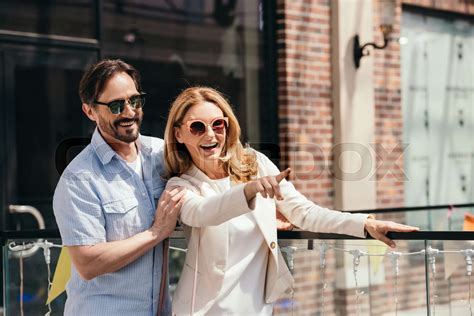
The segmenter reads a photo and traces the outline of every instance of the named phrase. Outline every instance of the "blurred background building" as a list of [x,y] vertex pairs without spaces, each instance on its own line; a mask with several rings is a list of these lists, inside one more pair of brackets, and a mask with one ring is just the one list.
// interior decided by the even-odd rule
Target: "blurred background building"
[[[56,228],[51,202],[55,186],[65,165],[88,141],[94,127],[83,114],[77,90],[80,78],[86,66],[102,58],[121,58],[141,71],[143,87],[148,94],[142,133],[162,138],[170,102],[181,90],[192,85],[209,85],[225,93],[235,108],[243,129],[242,139],[269,156],[281,167],[293,167],[293,182],[308,198],[323,206],[345,210],[465,203],[474,202],[474,2],[470,0],[282,0],[275,1],[233,0],[20,0],[0,0],[0,202],[3,208],[0,217],[1,230],[33,229],[37,225],[31,216],[17,213],[12,205],[31,205],[41,213],[46,228]],[[321,276],[314,266],[319,257],[306,254],[299,257],[296,293],[297,314],[314,315],[321,313],[319,301]],[[333,267],[327,271],[328,293],[324,308],[325,314],[354,315],[353,286],[346,278],[337,276],[346,259],[332,257]],[[455,212],[448,222],[445,212],[426,212],[386,214],[391,219],[420,226],[423,230],[461,230],[464,212]],[[366,314],[380,315],[391,311],[391,306],[381,297],[387,293],[384,276],[378,275],[370,295],[363,298]],[[8,288],[4,294],[13,312],[18,308],[17,289],[7,283],[19,271],[13,266],[3,275]],[[385,39],[381,29],[387,31],[383,50],[368,47],[359,62],[354,60],[356,34],[361,45],[372,42],[381,47]],[[418,308],[420,303],[411,299],[425,284],[404,286],[406,308]],[[31,293],[31,309],[44,307],[44,286]],[[284,298],[274,312],[284,314],[288,308]],[[410,281],[420,270],[415,269],[404,278]]]

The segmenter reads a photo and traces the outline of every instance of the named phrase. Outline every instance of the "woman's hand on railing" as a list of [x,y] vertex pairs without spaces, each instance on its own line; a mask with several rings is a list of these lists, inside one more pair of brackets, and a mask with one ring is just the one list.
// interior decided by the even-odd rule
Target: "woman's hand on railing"
[[292,223],[290,223],[279,211],[277,206],[276,214],[277,230],[288,231],[289,231],[293,230],[294,226]]
[[375,239],[379,240],[383,242],[392,248],[395,248],[396,246],[395,242],[387,237],[385,233],[392,232],[410,232],[419,231],[419,227],[410,226],[397,223],[390,221],[386,221],[376,220],[371,214],[366,220],[365,225],[365,229],[369,235]]

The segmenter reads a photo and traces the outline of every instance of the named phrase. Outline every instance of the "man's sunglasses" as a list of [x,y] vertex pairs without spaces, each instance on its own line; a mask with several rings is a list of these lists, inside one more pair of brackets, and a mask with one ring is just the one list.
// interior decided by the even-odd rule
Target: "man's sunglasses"
[[190,133],[196,136],[201,136],[206,133],[208,125],[216,134],[223,134],[226,129],[227,129],[228,125],[228,117],[223,117],[221,118],[216,118],[212,120],[209,124],[201,120],[190,120],[184,123],[185,124],[186,124],[189,129]]
[[145,97],[146,93],[141,93],[138,95],[133,96],[126,100],[125,99],[117,100],[112,101],[108,103],[98,102],[100,101],[94,101],[95,104],[104,105],[108,107],[113,114],[118,114],[122,113],[125,107],[127,100],[129,105],[132,109],[143,108],[145,104]]

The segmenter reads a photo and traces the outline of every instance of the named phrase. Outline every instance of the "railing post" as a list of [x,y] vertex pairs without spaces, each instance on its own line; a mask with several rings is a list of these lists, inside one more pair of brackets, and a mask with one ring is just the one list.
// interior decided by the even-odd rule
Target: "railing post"
[[425,254],[425,276],[426,296],[426,300],[427,312],[427,316],[431,316],[430,301],[430,293],[429,274],[428,255],[428,250],[427,252],[428,246],[428,240],[425,240],[424,242]]

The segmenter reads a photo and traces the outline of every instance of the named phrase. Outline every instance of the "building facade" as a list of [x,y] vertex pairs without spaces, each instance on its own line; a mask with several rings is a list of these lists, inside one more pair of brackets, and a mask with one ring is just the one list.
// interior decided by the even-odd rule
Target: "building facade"
[[[474,3],[470,1],[428,1],[396,0],[393,9],[394,21],[391,39],[385,49],[371,51],[356,71],[352,59],[353,36],[358,33],[362,42],[384,43],[379,26],[382,22],[383,7],[393,5],[393,1],[277,1],[278,95],[280,145],[282,149],[282,167],[291,166],[296,172],[294,183],[306,196],[326,207],[347,210],[464,203],[472,202],[472,139],[472,108],[474,104],[474,54],[473,27]],[[329,255],[326,269],[319,269],[320,251],[307,251],[294,257],[299,270],[295,270],[296,285],[295,294],[286,298],[297,303],[292,308],[302,315],[395,315],[393,268],[388,259],[382,263],[385,273],[367,274],[359,280],[360,291],[365,291],[356,305],[355,285],[350,279],[352,275],[352,260],[351,256]],[[402,274],[397,281],[403,294],[398,300],[398,309],[406,311],[407,315],[426,315],[424,296],[426,288],[422,278],[424,268],[418,259],[404,261],[400,266]],[[379,217],[420,226],[424,230],[462,230],[463,211],[446,221],[446,211],[431,214],[427,211],[416,213],[390,213]],[[448,280],[442,261],[437,279],[439,304],[444,304],[467,293],[468,283],[459,269]],[[413,49],[417,45],[432,46],[425,50],[429,66],[417,71],[418,60]],[[421,85],[418,77],[445,78],[448,73],[453,78],[451,82],[433,83],[425,79],[422,93],[414,92]],[[416,248],[413,243],[398,243],[401,251]],[[289,304],[280,304],[280,313],[291,315]],[[433,45],[433,39],[446,38],[444,42]],[[463,129],[455,129],[459,121],[464,121]],[[444,312],[454,313],[450,306]],[[356,151],[356,155],[343,153]],[[440,97],[436,91],[444,91]]]

